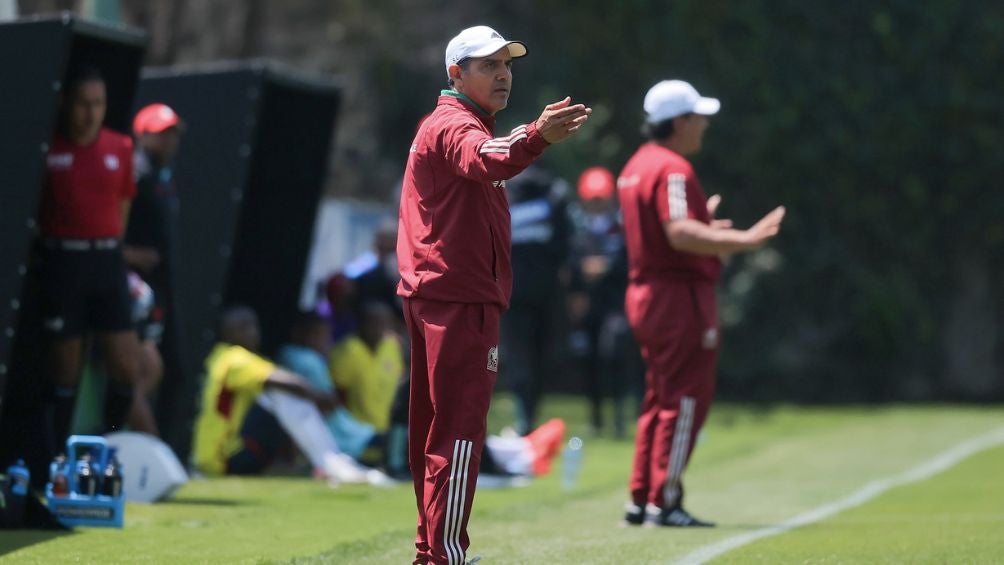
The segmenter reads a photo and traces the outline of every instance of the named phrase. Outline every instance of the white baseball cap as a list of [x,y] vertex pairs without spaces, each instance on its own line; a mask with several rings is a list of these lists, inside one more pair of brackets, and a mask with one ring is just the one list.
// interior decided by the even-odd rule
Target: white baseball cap
[[701,97],[694,87],[685,81],[677,80],[664,80],[653,86],[646,94],[643,105],[647,122],[654,124],[688,113],[694,113],[704,115],[714,115],[720,110],[720,101],[715,98]]
[[526,45],[519,41],[507,41],[498,32],[487,26],[475,26],[463,30],[449,42],[445,54],[445,61],[447,72],[450,66],[459,62],[464,59],[474,57],[485,57],[494,53],[504,47],[508,47],[509,53],[513,58],[524,57],[527,53]]

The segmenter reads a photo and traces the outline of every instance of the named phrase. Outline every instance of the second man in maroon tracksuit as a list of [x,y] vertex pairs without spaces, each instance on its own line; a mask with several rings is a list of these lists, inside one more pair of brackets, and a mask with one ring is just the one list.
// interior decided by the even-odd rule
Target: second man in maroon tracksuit
[[720,196],[707,197],[687,157],[700,151],[709,116],[719,112],[718,99],[701,97],[689,83],[676,80],[659,82],[649,90],[644,100],[646,142],[633,154],[617,181],[629,261],[625,311],[646,363],[646,391],[638,421],[634,462],[629,484],[631,499],[625,512],[626,523],[666,526],[711,526],[683,509],[683,474],[713,399],[719,339],[715,285],[721,271],[721,255],[757,249],[778,233],[785,210],[778,206],[748,230],[733,229],[731,221],[714,219]]
[[421,123],[410,150],[402,190],[397,251],[401,277],[398,294],[404,297],[405,316],[412,344],[409,438],[409,457],[418,508],[415,564],[463,565],[469,543],[467,529],[486,431],[486,418],[499,365],[499,319],[508,306],[512,287],[510,221],[504,182],[531,164],[549,144],[564,140],[583,124],[592,110],[567,98],[546,107],[538,120],[516,128],[507,136],[493,137],[494,114],[506,107],[512,83],[511,61],[528,53],[523,42],[505,40],[500,34],[484,25],[463,30],[447,45],[445,62],[450,88],[441,92],[436,109]]

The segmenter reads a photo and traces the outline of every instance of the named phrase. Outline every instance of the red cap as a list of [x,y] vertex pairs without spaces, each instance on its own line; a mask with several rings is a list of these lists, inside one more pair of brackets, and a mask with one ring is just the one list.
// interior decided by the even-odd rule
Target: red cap
[[136,136],[146,133],[159,133],[171,127],[180,126],[181,120],[177,113],[167,105],[160,103],[155,103],[146,106],[139,111],[134,118],[133,126],[133,130]]
[[598,166],[594,166],[587,169],[579,176],[577,187],[579,196],[583,201],[593,199],[606,199],[614,196],[615,182],[613,174],[606,168]]

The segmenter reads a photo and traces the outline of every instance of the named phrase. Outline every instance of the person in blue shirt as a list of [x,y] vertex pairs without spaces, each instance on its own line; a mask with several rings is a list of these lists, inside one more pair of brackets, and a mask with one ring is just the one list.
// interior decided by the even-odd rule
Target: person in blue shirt
[[[325,392],[334,392],[334,386],[331,380],[327,360],[327,353],[330,346],[330,332],[326,320],[318,314],[310,311],[303,311],[298,314],[291,329],[289,342],[280,347],[276,359],[278,364],[293,372],[303,376],[310,381],[312,385]],[[372,425],[360,421],[353,417],[343,405],[338,405],[326,418],[328,426],[337,443],[344,453],[358,459],[366,449],[379,444],[381,439]]]

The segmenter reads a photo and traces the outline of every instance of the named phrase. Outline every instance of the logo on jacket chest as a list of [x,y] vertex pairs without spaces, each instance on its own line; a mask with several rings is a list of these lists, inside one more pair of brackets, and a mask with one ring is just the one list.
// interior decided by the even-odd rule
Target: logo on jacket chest
[[500,180],[496,181],[492,181],[492,183],[493,187],[502,189],[504,190],[506,185],[504,180]]

